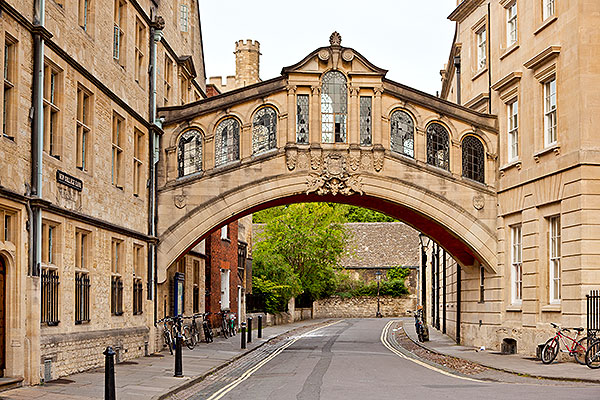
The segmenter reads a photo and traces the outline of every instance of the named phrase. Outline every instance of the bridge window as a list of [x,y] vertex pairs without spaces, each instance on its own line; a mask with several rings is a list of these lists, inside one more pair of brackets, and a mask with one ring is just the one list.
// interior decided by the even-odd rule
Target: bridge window
[[277,119],[277,113],[272,107],[263,107],[256,112],[253,121],[252,135],[253,149],[253,153],[256,154],[272,149],[276,147]]
[[366,146],[370,146],[372,143],[372,98],[369,96],[360,96],[360,144]]
[[193,129],[194,130],[189,130],[182,134],[178,146],[178,173],[180,177],[202,171],[202,136],[200,131]]
[[297,133],[296,131],[297,139],[297,143],[304,144],[308,144],[309,130],[309,95],[303,95],[299,94],[297,97]]
[[233,118],[229,118],[224,120],[218,125],[215,136],[215,143],[216,147],[215,156],[215,166],[220,166],[232,161],[239,160],[239,148],[240,126],[239,122]]
[[408,113],[397,109],[391,116],[391,150],[410,157],[414,157],[414,122]]
[[474,180],[478,182],[484,183],[484,168],[485,154],[482,142],[474,136],[469,135],[463,139],[462,146],[462,173],[463,177]]
[[321,100],[322,134],[322,141],[325,143],[342,143],[346,142],[347,103],[347,88],[345,75],[338,71],[330,71],[323,76]]
[[447,130],[440,124],[436,123],[432,123],[427,128],[427,163],[434,166],[447,170],[449,170],[449,135]]

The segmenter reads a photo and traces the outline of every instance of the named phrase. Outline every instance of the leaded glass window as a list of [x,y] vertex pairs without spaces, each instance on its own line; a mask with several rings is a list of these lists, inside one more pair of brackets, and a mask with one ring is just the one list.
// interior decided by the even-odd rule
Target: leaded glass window
[[391,120],[391,150],[410,157],[414,157],[414,122],[410,115],[406,111],[398,110],[392,113]]
[[345,75],[338,71],[330,71],[323,76],[322,86],[321,101],[322,133],[322,142],[327,143],[341,143],[346,142],[347,108],[347,88]]
[[296,99],[297,103],[297,143],[307,144],[309,139],[309,95],[303,95],[299,94]]
[[252,134],[253,152],[254,154],[266,151],[276,147],[277,117],[276,111],[270,107],[263,107],[256,112],[253,121]]
[[187,131],[180,136],[178,147],[178,173],[180,177],[202,171],[202,137],[201,132],[195,129]]
[[369,96],[360,96],[360,144],[363,145],[368,146],[372,144],[372,98]]
[[462,161],[463,177],[484,183],[484,161],[485,154],[482,142],[474,136],[469,135],[462,140]]
[[229,118],[222,121],[217,127],[215,137],[215,165],[217,167],[232,161],[239,160],[239,148],[240,126],[239,122],[235,119]]
[[447,170],[449,170],[449,135],[447,130],[440,124],[436,123],[432,123],[427,128],[427,163],[434,166]]

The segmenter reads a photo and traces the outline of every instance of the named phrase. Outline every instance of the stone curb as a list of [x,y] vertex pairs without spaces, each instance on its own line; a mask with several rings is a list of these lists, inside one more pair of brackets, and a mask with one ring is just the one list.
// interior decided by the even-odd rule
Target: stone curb
[[185,382],[162,394],[157,397],[153,397],[152,400],[163,400],[200,382],[209,376],[224,368],[243,357],[251,353],[274,340],[301,329],[314,327],[325,324],[331,320],[327,320],[318,323],[297,327],[269,338],[255,347],[237,355],[218,366],[213,368],[202,374],[194,377],[188,381]]
[[561,377],[526,373],[499,367],[484,363],[443,353],[425,345],[416,340],[405,330],[407,336],[413,343],[426,350],[436,354],[466,361],[488,368],[499,371],[509,373],[515,375],[539,379],[543,379],[559,381],[575,382],[600,384],[600,379],[577,378]]

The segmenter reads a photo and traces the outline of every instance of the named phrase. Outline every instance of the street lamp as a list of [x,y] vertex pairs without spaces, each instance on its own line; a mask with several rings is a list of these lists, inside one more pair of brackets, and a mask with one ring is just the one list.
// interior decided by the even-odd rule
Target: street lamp
[[380,285],[381,275],[382,275],[381,271],[377,270],[375,274],[376,275],[377,285],[377,308],[376,317],[381,319],[382,315],[380,311]]
[[422,233],[419,234],[419,239],[421,246],[421,288],[422,316],[423,324],[425,332],[425,336],[428,340],[428,332],[426,314],[427,307],[426,284],[426,274],[427,254],[426,250],[430,244],[431,240],[429,237]]

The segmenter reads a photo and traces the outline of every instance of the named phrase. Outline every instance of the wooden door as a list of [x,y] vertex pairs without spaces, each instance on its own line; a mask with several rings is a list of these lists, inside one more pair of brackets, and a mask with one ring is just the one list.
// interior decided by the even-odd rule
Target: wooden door
[[6,265],[1,256],[0,259],[0,377],[2,377],[4,372],[5,366],[5,333],[6,319],[5,315],[6,311],[5,295],[6,279]]

